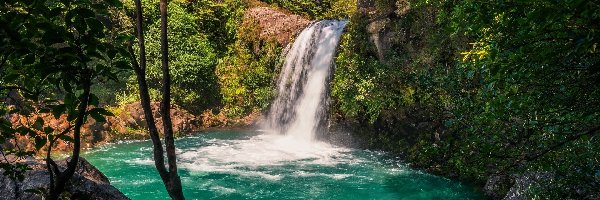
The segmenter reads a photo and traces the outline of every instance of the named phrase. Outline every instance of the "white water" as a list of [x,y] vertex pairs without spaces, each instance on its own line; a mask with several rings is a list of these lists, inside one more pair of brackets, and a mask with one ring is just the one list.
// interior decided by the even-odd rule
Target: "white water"
[[318,132],[322,130],[327,118],[327,108],[328,90],[333,60],[338,43],[343,30],[347,22],[334,20],[324,20],[313,24],[301,32],[288,53],[285,60],[278,82],[278,96],[271,106],[267,120],[266,129],[291,137],[298,141],[309,142],[314,140]]
[[193,150],[188,150],[178,155],[182,167],[199,172],[223,172],[245,176],[255,176],[270,180],[278,180],[283,177],[277,174],[265,173],[263,167],[271,167],[282,166],[292,164],[300,166],[307,165],[333,166],[340,163],[363,162],[351,155],[351,149],[336,147],[322,142],[300,143],[289,137],[273,134],[264,134],[245,139],[215,139],[208,141],[209,145]]
[[[352,155],[352,149],[339,147],[320,141],[314,140],[316,132],[326,116],[327,91],[334,53],[346,21],[325,20],[313,24],[304,30],[298,37],[287,55],[280,76],[278,86],[278,97],[273,103],[267,121],[266,129],[272,130],[262,134],[239,139],[223,138],[210,139],[200,146],[183,150],[178,148],[178,160],[181,166],[191,171],[203,173],[219,172],[235,174],[243,176],[255,176],[270,180],[281,180],[282,175],[265,172],[261,167],[273,167],[293,164],[299,167],[306,165],[333,166],[340,163],[357,164],[365,161]],[[329,176],[334,179],[342,179],[352,175],[348,174],[315,174],[300,170],[293,173],[296,177],[320,175]],[[133,164],[153,165],[153,161],[148,156],[143,159],[133,159],[126,162]],[[142,152],[150,152],[150,149],[143,149]]]
[[[287,55],[279,80],[279,96],[272,106],[266,128],[272,129],[272,134],[238,133],[219,132],[178,139],[177,144],[178,163],[185,193],[188,198],[217,199],[399,199],[403,197],[409,199],[438,199],[447,197],[457,199],[466,199],[458,189],[448,187],[448,180],[433,179],[428,175],[406,169],[396,161],[383,159],[383,153],[337,147],[314,139],[326,120],[327,113],[328,83],[330,79],[332,59],[343,28],[347,22],[333,21],[321,21],[310,26],[302,32]],[[151,142],[145,141],[109,146],[87,153],[87,158],[110,177],[111,182],[133,199],[167,199],[164,187],[156,175],[151,157]]]
[[190,151],[178,155],[185,167],[197,171],[224,171],[249,175],[257,175],[269,179],[275,179],[281,178],[254,170],[263,166],[278,166],[293,163],[300,164],[334,165],[339,163],[360,162],[348,155],[350,149],[337,147],[321,141],[314,140],[318,130],[326,120],[326,113],[329,83],[334,54],[344,27],[347,21],[325,20],[312,24],[300,33],[287,55],[279,77],[277,99],[274,101],[266,121],[267,133],[246,139],[234,140],[213,140],[208,142],[212,144]]

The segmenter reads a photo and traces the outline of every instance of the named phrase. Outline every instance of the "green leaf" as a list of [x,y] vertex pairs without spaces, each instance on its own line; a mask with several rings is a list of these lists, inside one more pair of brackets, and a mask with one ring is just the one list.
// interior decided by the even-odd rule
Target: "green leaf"
[[37,118],[33,125],[33,128],[37,130],[43,130],[44,121],[43,118],[39,117],[37,117]]
[[36,136],[34,140],[35,142],[35,146],[36,150],[40,151],[39,150],[47,143],[47,138],[39,136]]
[[11,110],[10,109],[9,114],[13,114],[18,113],[22,110],[18,109],[15,109],[17,108]]
[[95,68],[97,72],[98,71],[99,71],[101,75],[106,70],[108,69],[106,65],[101,64],[97,64]]
[[66,110],[66,105],[64,104],[59,104],[61,105],[57,105],[52,108],[52,111],[51,111],[55,119],[61,118],[60,117]]
[[5,76],[3,78],[4,81],[10,83],[10,82],[14,82],[19,76],[19,74],[10,73],[12,74],[8,74]]
[[123,5],[121,1],[119,0],[105,0],[105,2],[112,6],[117,7],[122,7]]
[[76,98],[74,94],[73,93],[69,93],[65,95],[64,100],[64,105],[69,105],[67,106],[72,107],[76,100]]
[[49,113],[52,111],[48,108],[43,108],[39,110],[39,113]]
[[30,54],[26,55],[23,59],[23,64],[25,65],[29,65],[34,63],[35,61],[35,54],[31,53],[33,54]]
[[80,8],[82,7],[75,9],[76,10],[76,14],[79,16],[86,18],[91,18],[95,17],[95,13],[91,9],[85,8]]
[[70,142],[74,142],[74,140],[71,136],[65,135],[61,135],[59,138],[64,141]]
[[76,110],[70,110],[68,114],[67,119],[68,121],[72,121],[76,119],[78,116],[78,112],[77,114]]
[[96,10],[106,10],[107,8],[108,7],[104,4],[99,3],[95,4],[92,4],[92,8]]
[[28,193],[39,194],[43,194],[43,193],[42,189],[25,189],[27,190],[23,190]]
[[[73,90],[68,79],[63,79],[62,82],[63,89],[68,93],[71,94],[72,91],[73,93]],[[70,104],[72,103],[67,103]]]
[[80,16],[76,16],[74,20],[73,24],[76,30],[81,34],[86,32],[87,28],[87,23],[85,22],[85,18]]
[[60,7],[56,7],[58,8],[54,8],[50,10],[49,15],[52,16],[57,16],[61,14],[62,10],[62,8]]
[[71,25],[72,27],[73,20],[72,20],[75,16],[76,15],[76,11],[74,8],[73,10],[70,10],[65,14],[65,18],[64,18],[66,26],[70,27]]
[[89,51],[88,54],[89,57],[95,57],[99,59],[104,59],[104,58],[101,54],[96,51]]
[[107,54],[110,59],[114,59],[117,53],[117,51],[111,48],[111,49],[108,50]]
[[104,29],[104,25],[98,20],[94,18],[88,18],[85,20],[89,27],[92,34],[101,33]]
[[58,43],[62,43],[65,41],[57,31],[49,30],[43,33],[45,34],[42,36],[42,40],[46,45],[50,45]]
[[94,113],[89,113],[91,117],[97,121],[98,122],[106,122],[106,120],[104,116],[96,112]]
[[116,81],[114,82],[118,82],[120,81],[117,76],[116,73],[113,73],[109,71],[108,71],[105,73],[103,74],[111,80]]
[[53,132],[54,132],[55,129],[51,127],[47,126],[45,126],[43,131],[45,132],[43,133],[50,134]]
[[90,110],[87,112],[92,113],[96,113],[107,116],[115,116],[114,114],[107,110],[103,108],[94,108]]
[[113,62],[113,66],[120,69],[124,69],[129,70],[133,69],[131,65],[131,63],[124,61],[118,61],[114,63]]
[[90,96],[90,105],[97,106],[99,105],[99,99],[95,94],[91,93]]

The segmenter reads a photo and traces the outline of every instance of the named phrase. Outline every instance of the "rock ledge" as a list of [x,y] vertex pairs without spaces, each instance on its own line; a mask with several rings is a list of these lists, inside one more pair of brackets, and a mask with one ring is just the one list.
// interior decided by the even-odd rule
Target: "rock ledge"
[[[65,193],[72,199],[110,200],[123,200],[130,199],[117,189],[111,185],[107,177],[83,158],[80,158],[76,171],[66,188]],[[12,200],[16,199],[23,200],[38,200],[43,198],[39,195],[34,193],[26,192],[26,190],[43,188],[47,188],[49,181],[49,175],[45,167],[45,161],[30,159],[25,162],[33,169],[26,171],[24,180],[16,182],[2,174],[0,169],[0,200]],[[63,171],[66,167],[66,160],[56,162]]]

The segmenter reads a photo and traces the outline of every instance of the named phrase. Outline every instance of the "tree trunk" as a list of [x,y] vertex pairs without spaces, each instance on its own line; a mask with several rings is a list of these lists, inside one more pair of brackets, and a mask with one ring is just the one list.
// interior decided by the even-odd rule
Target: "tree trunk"
[[[74,141],[73,153],[70,159],[67,163],[67,168],[61,173],[58,168],[52,159],[47,159],[46,162],[48,167],[54,166],[54,172],[56,175],[56,180],[51,180],[50,190],[49,194],[48,199],[53,200],[57,200],[62,192],[64,191],[65,186],[71,178],[75,171],[79,161],[80,148],[81,128],[86,120],[86,112],[89,102],[90,98],[91,76],[88,74],[84,74],[82,80],[83,91],[82,98],[79,100],[81,101],[78,107],[78,114],[73,131],[74,133],[73,137]],[[49,171],[53,171],[51,168]],[[53,177],[51,174],[51,179]]]
[[167,188],[172,199],[184,199],[182,191],[181,181],[177,170],[175,146],[174,141],[172,123],[170,112],[170,78],[168,62],[168,50],[167,27],[167,0],[160,0],[161,28],[161,42],[162,64],[163,79],[162,92],[162,100],[160,108],[163,121],[163,129],[168,162],[170,183]]
[[163,76],[163,99],[161,103],[161,114],[163,118],[163,128],[165,136],[166,149],[169,169],[167,170],[164,160],[164,152],[154,117],[151,109],[148,88],[145,75],[146,65],[146,60],[142,19],[142,9],[140,0],[135,0],[136,8],[136,24],[138,43],[140,50],[140,61],[139,65],[135,58],[131,44],[128,49],[132,56],[132,64],[137,77],[140,90],[140,94],[141,104],[144,111],[149,131],[153,145],[153,155],[156,167],[169,195],[173,199],[184,200],[180,178],[177,172],[175,148],[173,135],[172,124],[170,116],[170,78],[168,64],[168,47],[166,31],[167,27],[167,1],[161,0],[160,4],[161,20],[161,41]]
[[161,141],[159,135],[155,122],[150,104],[150,99],[145,74],[146,64],[146,60],[144,38],[142,24],[142,13],[140,0],[135,0],[136,8],[136,24],[138,43],[140,50],[140,61],[139,66],[135,59],[135,55],[131,46],[129,46],[129,50],[132,56],[132,62],[134,70],[136,74],[140,92],[141,105],[143,109],[149,132],[153,145],[153,156],[156,167],[164,183],[168,178],[166,175],[167,171],[164,165],[164,154]]

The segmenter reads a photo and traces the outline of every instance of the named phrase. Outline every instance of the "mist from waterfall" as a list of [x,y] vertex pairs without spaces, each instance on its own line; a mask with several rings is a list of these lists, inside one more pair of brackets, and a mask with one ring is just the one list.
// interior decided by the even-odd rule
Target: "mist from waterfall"
[[347,21],[329,20],[324,20],[312,24],[301,32],[287,54],[278,80],[277,91],[277,98],[272,104],[268,115],[265,128],[272,131],[283,134],[297,141],[309,142],[315,139],[317,133],[321,132],[326,128],[329,91],[329,83],[331,79],[331,75],[334,55],[342,33]]

